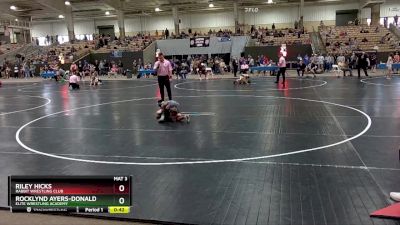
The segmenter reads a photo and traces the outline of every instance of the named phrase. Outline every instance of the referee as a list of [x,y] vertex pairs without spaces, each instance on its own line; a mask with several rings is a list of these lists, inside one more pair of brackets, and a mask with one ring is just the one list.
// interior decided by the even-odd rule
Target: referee
[[170,82],[170,78],[172,78],[172,66],[170,62],[164,58],[164,57],[163,53],[159,52],[158,55],[158,61],[154,63],[154,68],[157,72],[158,82],[161,96],[161,100],[158,102],[164,101],[164,86],[166,87],[169,100],[172,100],[171,89]]
[[285,85],[285,81],[286,65],[286,61],[282,53],[280,53],[280,56],[278,64],[279,70],[276,77],[276,82],[274,83],[278,83],[279,82],[279,78],[282,73],[282,80],[283,78],[282,84]]

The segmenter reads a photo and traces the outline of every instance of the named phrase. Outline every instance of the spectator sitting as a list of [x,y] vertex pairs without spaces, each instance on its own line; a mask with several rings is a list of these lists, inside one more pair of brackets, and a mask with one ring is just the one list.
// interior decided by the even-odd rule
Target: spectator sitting
[[300,60],[300,61],[297,68],[297,73],[300,78],[300,71],[301,73],[301,77],[305,76],[304,75],[304,71],[305,73],[306,66],[302,60]]
[[384,44],[386,39],[386,36],[383,36],[380,41],[379,43],[382,44]]
[[108,72],[108,77],[110,78],[113,74],[115,79],[118,72],[118,68],[116,64],[113,64],[110,72]]

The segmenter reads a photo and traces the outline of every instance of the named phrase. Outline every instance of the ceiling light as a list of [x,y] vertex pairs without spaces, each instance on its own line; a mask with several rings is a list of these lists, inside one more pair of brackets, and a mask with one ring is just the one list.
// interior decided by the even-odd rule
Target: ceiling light
[[59,15],[58,18],[63,19],[65,17],[63,15]]
[[15,21],[18,22],[18,19],[16,17]]
[[214,4],[213,3],[209,3],[209,7],[212,8],[214,7]]
[[110,13],[111,12],[107,11],[106,10],[105,15],[110,15]]
[[68,1],[65,1],[65,5],[69,6],[70,5],[72,4]]
[[269,1],[266,3],[271,4],[273,3],[273,0],[267,0]]
[[11,6],[10,7],[11,10],[16,10],[17,8],[17,7],[13,5]]
[[156,13],[157,12],[161,11],[160,8],[156,7],[158,8],[155,8]]

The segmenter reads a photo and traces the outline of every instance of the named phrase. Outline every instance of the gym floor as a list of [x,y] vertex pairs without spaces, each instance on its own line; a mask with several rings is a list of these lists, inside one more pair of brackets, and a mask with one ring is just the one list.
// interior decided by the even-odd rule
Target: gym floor
[[155,120],[157,87],[156,80],[150,79],[146,80],[106,81],[100,87],[91,87],[85,82],[78,91],[69,91],[67,85],[46,81],[35,83],[4,84],[0,89],[0,192],[0,206],[7,206],[7,175],[110,175],[133,174],[133,206],[131,214],[123,217],[153,221],[194,224],[342,224],[400,224],[392,220],[370,218],[368,214],[392,203],[389,197],[389,191],[400,191],[400,164],[399,157],[400,135],[400,77],[394,77],[391,81],[379,76],[360,80],[355,77],[322,77],[311,79],[288,78],[285,86],[274,84],[274,78],[264,77],[253,78],[249,86],[234,86],[231,79],[173,81],[173,99],[181,103],[180,110],[191,115],[190,123],[159,123]]

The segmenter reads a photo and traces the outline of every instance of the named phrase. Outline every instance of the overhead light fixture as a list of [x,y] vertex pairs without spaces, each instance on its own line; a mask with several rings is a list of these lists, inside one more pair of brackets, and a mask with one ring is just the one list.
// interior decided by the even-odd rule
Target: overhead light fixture
[[107,11],[106,10],[105,15],[109,16],[107,15],[110,15],[110,13],[111,12]]
[[267,0],[269,1],[266,3],[271,4],[273,3],[273,0]]
[[58,18],[63,19],[65,17],[63,15],[59,15]]
[[156,7],[158,8],[155,8],[156,13],[157,12],[161,11],[160,8]]
[[10,7],[11,10],[16,10],[18,8],[16,6],[12,5]]
[[213,3],[209,3],[209,7],[212,8],[214,7],[214,4]]
[[18,22],[18,19],[16,17],[15,21]]
[[72,4],[68,1],[65,1],[65,5],[70,6]]

